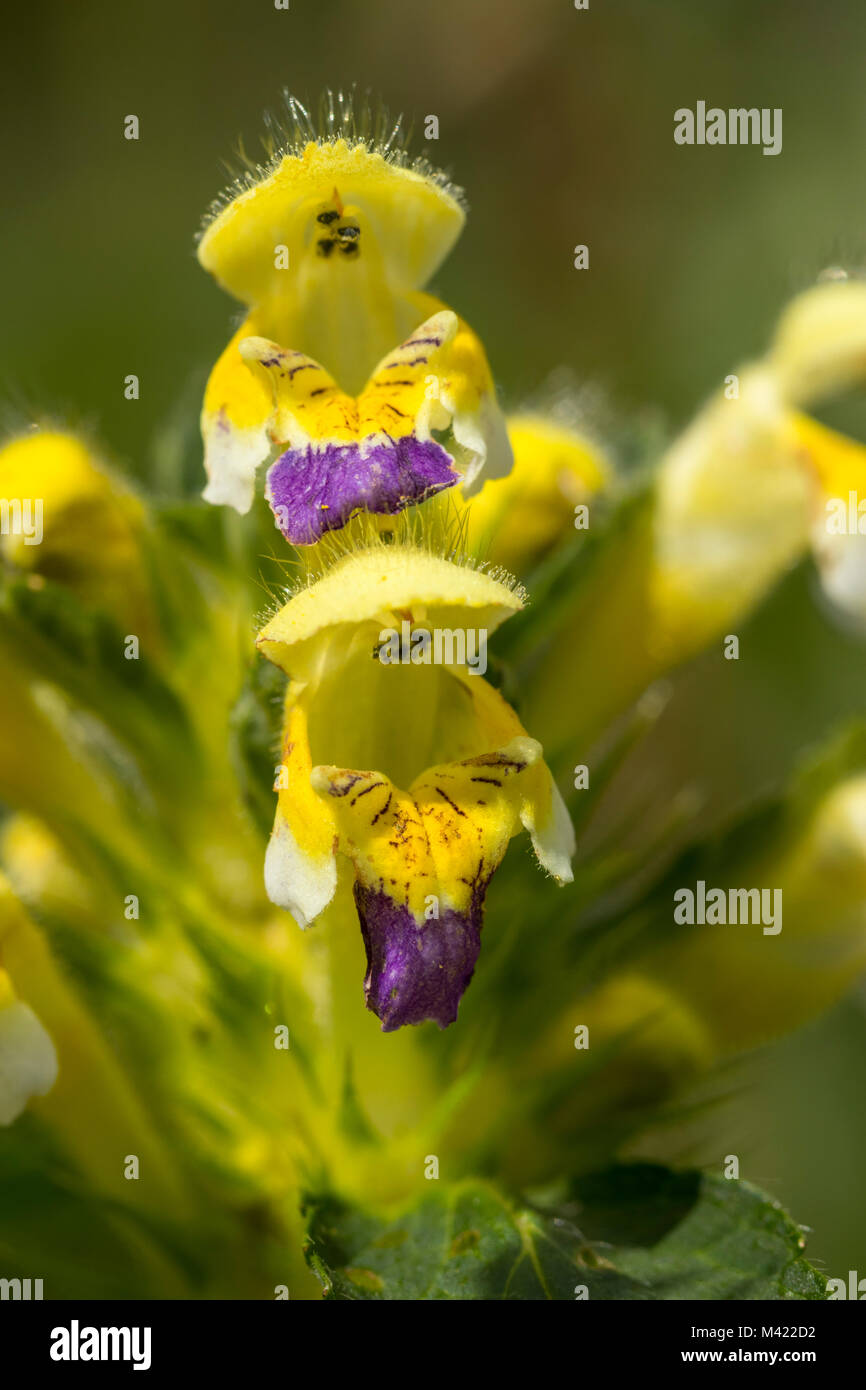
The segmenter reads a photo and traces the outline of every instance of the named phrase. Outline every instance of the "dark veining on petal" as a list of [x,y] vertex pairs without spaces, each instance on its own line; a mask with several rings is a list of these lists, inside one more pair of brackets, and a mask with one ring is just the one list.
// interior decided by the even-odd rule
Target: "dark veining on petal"
[[368,963],[364,987],[367,1007],[379,1017],[384,1033],[429,1020],[444,1028],[456,1020],[459,1002],[473,975],[480,948],[485,883],[474,885],[470,909],[465,915],[450,909],[443,909],[439,918],[419,923],[407,907],[396,903],[387,893],[356,883],[354,892]]
[[375,825],[381,817],[385,815],[390,808],[394,794],[389,790],[386,802],[380,810],[372,817],[371,825]]
[[436,786],[434,789],[441,798],[449,805],[456,815],[466,819],[466,812],[461,809],[440,787]]
[[375,782],[371,782],[354,796],[350,804],[353,805],[362,797],[368,794],[374,790],[379,786],[384,785],[380,780]]
[[312,544],[326,532],[343,527],[356,510],[393,515],[435,493],[455,484],[459,478],[446,451],[435,440],[422,440],[411,434],[400,438],[376,437],[373,443],[328,444],[287,450],[269,469],[266,494],[283,534],[293,544]]

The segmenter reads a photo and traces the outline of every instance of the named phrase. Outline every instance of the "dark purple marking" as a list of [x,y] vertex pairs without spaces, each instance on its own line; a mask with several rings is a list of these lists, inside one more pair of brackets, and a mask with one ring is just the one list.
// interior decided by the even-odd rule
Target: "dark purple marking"
[[460,475],[453,469],[450,457],[439,443],[410,435],[395,439],[378,436],[364,443],[314,445],[288,450],[269,468],[265,493],[285,538],[295,545],[313,544],[325,533],[343,527],[356,510],[392,515],[457,482]]
[[[342,774],[339,782],[331,782],[328,788],[329,795],[336,797],[341,797],[345,796],[354,788],[358,781],[363,780],[364,773],[356,772],[346,772]],[[373,786],[381,784],[372,784],[366,789],[370,790]]]
[[439,918],[419,924],[407,907],[399,905],[384,892],[356,883],[354,891],[367,957],[367,973],[364,983],[366,1006],[380,1018],[384,1032],[432,1020],[443,1029],[456,1020],[460,1000],[471,979],[480,950],[484,887],[474,889],[470,910],[465,915],[445,908]]

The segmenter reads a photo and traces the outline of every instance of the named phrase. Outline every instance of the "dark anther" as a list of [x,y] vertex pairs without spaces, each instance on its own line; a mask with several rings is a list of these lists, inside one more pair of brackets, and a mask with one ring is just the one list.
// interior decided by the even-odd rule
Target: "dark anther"
[[344,256],[353,256],[359,254],[359,246],[357,242],[342,242],[338,243]]
[[360,228],[350,225],[347,225],[337,228],[337,233],[340,238],[346,240],[357,240],[360,235]]
[[325,257],[330,256],[336,243],[332,240],[328,238],[320,238],[317,243],[318,254]]
[[339,213],[335,210],[327,210],[317,215],[317,221],[327,226],[334,222],[339,217]]

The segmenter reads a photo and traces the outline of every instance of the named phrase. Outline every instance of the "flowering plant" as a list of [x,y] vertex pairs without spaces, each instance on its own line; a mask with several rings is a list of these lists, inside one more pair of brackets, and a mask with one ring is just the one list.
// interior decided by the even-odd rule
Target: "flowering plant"
[[[202,415],[207,502],[139,496],[88,440],[47,422],[14,434],[0,452],[2,587],[0,977],[0,1102],[4,1277],[42,1270],[47,1297],[616,1298],[825,1298],[826,1282],[804,1259],[802,1229],[738,1174],[673,1169],[645,1157],[700,1087],[743,1052],[791,1029],[842,994],[866,964],[866,735],[851,726],[810,756],[799,779],[706,840],[676,812],[637,850],[616,824],[599,834],[611,785],[662,712],[667,675],[699,652],[723,647],[789,568],[813,554],[827,601],[856,625],[865,613],[863,538],[826,526],[827,505],[857,486],[863,451],[801,412],[862,379],[866,362],[866,284],[836,279],[804,292],[785,313],[767,356],[737,374],[680,437],[660,448],[636,435],[627,470],[561,399],[504,419],[485,350],[473,329],[425,288],[464,225],[464,196],[442,174],[405,153],[398,126],[329,94],[317,124],[292,100],[267,152],[212,209],[198,244],[199,262],[247,311],[209,376]],[[510,841],[526,831],[543,875],[534,875]],[[684,881],[700,887],[700,918],[680,911]]]

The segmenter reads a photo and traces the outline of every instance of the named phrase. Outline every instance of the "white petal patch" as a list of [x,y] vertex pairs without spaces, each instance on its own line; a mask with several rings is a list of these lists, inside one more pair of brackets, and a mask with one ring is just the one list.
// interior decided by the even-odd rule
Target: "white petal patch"
[[866,536],[858,533],[828,534],[823,524],[813,528],[813,543],[823,589],[831,603],[847,617],[855,620],[859,626],[866,624]]
[[52,1040],[32,1009],[20,1000],[16,1000],[0,1009],[0,1124],[9,1125],[20,1115],[32,1097],[45,1095],[54,1085],[58,1074],[58,1060]]
[[573,881],[573,871],[570,862],[576,848],[574,829],[564,800],[551,774],[548,771],[551,799],[545,817],[538,817],[535,803],[526,803],[521,809],[521,822],[530,834],[536,855],[541,865],[560,882],[569,883]]
[[486,481],[506,476],[512,469],[514,461],[512,448],[504,416],[496,400],[489,396],[483,398],[477,412],[457,411],[444,392],[441,403],[452,413],[452,427],[455,440],[463,452],[457,461],[463,475],[462,484],[464,495],[470,496]]
[[229,505],[241,514],[249,512],[255,497],[255,480],[257,469],[271,454],[271,445],[265,426],[243,429],[236,428],[222,414],[212,415],[203,416],[202,426],[208,482],[202,494],[204,500],[215,505]]
[[286,821],[278,815],[266,850],[264,876],[267,895],[274,904],[289,911],[301,928],[307,928],[330,902],[334,895],[337,883],[337,864],[333,854],[319,858],[304,852],[297,843]]

